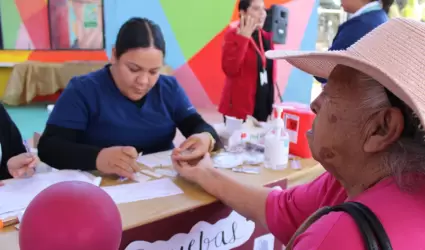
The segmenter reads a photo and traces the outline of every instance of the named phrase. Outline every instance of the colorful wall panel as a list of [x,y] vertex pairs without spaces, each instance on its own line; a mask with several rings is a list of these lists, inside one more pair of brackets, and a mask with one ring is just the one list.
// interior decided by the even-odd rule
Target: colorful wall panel
[[[224,32],[232,21],[237,20],[236,0],[104,0],[103,4],[104,24],[105,50],[91,51],[86,50],[48,51],[0,51],[0,61],[17,62],[28,60],[53,61],[58,62],[70,60],[106,60],[115,42],[116,35],[121,24],[125,22],[128,18],[137,16],[150,18],[161,26],[164,33],[167,44],[166,63],[174,69],[176,77],[185,89],[194,104],[198,107],[208,107],[218,104],[224,83],[224,75],[221,70],[221,49]],[[318,0],[265,0],[267,6],[274,4],[284,4],[289,10],[289,22],[287,43],[277,48],[295,50],[295,49],[314,50],[317,34],[317,11]],[[285,100],[309,103],[310,99],[312,83],[312,77],[294,69],[283,61],[278,63],[278,82]],[[22,26],[26,29],[30,30],[31,25],[25,25],[25,20],[47,15],[45,12],[48,5],[46,0],[1,0],[3,5],[10,9],[17,8],[20,17],[14,27]],[[34,4],[29,14],[27,9],[22,10],[18,6],[18,2],[24,2]],[[28,31],[31,43],[33,49],[40,45],[34,45],[34,40],[41,40]],[[99,24],[98,15],[92,13],[91,18]],[[64,29],[73,29],[68,25],[63,25],[62,33],[69,34]],[[9,47],[17,44],[16,40],[7,43]],[[8,18],[13,18],[8,16],[1,16],[2,23]],[[65,43],[71,43],[76,39],[65,39]],[[49,0],[58,2],[67,0]],[[17,37],[16,33],[10,37]],[[95,2],[100,0],[87,0]],[[73,45],[68,48],[73,49]]]
[[[176,76],[189,95],[193,103],[200,108],[218,104],[224,83],[224,75],[221,70],[221,49],[224,33],[229,23],[236,20],[238,16],[236,6],[238,1],[220,0],[185,0],[178,4],[173,0],[157,0],[143,1],[137,0],[111,1],[105,0],[106,15],[115,10],[114,14],[115,18],[107,18],[105,22],[106,28],[106,46],[108,53],[113,46],[115,37],[121,24],[130,17],[137,16],[147,17],[158,23],[162,28],[166,38],[168,48],[165,62],[176,70]],[[281,49],[288,49],[293,50],[297,49],[314,50],[317,34],[317,0],[266,0],[266,5],[277,4],[284,4],[290,10],[287,44],[277,47]],[[309,103],[311,97],[312,77],[294,69],[284,62],[278,62],[279,71],[278,75],[279,85],[284,95],[284,100]]]
[[1,24],[3,49],[39,50],[56,49],[104,49],[103,24],[103,7],[102,0],[38,0],[2,0],[0,3]]
[[48,17],[47,1],[43,0],[0,0],[1,20],[1,25],[3,41],[3,49],[50,49],[50,43]]
[[55,20],[50,23],[51,43],[52,49],[104,49],[103,24],[103,4],[102,0],[48,0],[49,14],[49,20]]

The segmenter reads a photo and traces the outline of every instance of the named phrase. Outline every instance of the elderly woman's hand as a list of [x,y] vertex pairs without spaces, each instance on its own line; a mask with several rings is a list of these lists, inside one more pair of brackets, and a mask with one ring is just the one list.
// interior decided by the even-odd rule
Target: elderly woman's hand
[[8,160],[7,165],[9,173],[15,178],[24,178],[31,177],[35,172],[35,168],[39,162],[39,160],[38,156],[31,153],[23,153],[13,157]]
[[186,161],[179,161],[175,160],[175,158],[172,159],[173,163],[173,166],[175,169],[180,175],[181,176],[187,180],[195,183],[199,183],[199,181],[202,177],[204,175],[210,170],[213,169],[213,162],[210,157],[209,153],[207,153],[195,164],[191,164]]
[[206,154],[210,152],[214,147],[215,142],[213,138],[210,133],[206,132],[203,133],[195,134],[191,136],[178,147],[173,150],[172,159],[178,161],[185,161],[191,163],[198,161]]

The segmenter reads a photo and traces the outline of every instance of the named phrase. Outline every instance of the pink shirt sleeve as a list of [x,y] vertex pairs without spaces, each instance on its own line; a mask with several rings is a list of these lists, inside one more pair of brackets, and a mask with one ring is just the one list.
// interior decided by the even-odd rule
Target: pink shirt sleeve
[[322,206],[337,204],[343,202],[347,197],[345,191],[336,179],[326,172],[310,183],[298,186],[288,190],[275,190],[270,193],[266,202],[266,220],[268,228],[272,234],[284,244],[286,244],[304,220]]

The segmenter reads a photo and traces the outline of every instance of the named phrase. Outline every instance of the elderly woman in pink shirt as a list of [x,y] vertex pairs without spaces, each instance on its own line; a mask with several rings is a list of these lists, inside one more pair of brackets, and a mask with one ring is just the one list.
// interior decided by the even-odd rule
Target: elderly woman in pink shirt
[[331,52],[304,52],[270,51],[266,53],[269,58],[286,60],[291,64],[306,72],[329,80],[324,90],[310,106],[317,115],[312,130],[307,135],[314,158],[328,171],[310,183],[287,190],[275,190],[252,186],[246,183],[240,183],[214,168],[208,154],[197,165],[189,165],[177,148],[173,155],[174,165],[181,176],[196,183],[244,216],[262,224],[283,243],[289,245],[287,249],[306,250],[344,250],[385,249],[414,250],[425,249],[425,149],[423,125],[425,120],[425,92],[423,82],[425,78],[425,23],[404,19],[392,19],[367,35],[345,51]]

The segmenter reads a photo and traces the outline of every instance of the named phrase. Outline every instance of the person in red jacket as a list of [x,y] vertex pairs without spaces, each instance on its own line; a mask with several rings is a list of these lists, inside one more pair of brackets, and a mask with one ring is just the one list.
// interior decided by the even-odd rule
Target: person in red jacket
[[230,27],[225,34],[222,57],[222,68],[226,76],[225,84],[219,106],[219,112],[226,116],[230,116],[245,120],[248,114],[260,121],[266,121],[271,113],[274,100],[274,71],[273,73],[274,61],[265,58],[265,51],[273,49],[272,37],[270,33],[266,32],[262,29],[266,16],[265,6],[263,0],[240,0],[238,8],[240,13],[240,23],[238,27]]

